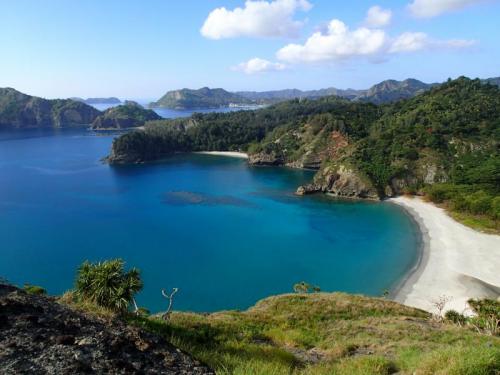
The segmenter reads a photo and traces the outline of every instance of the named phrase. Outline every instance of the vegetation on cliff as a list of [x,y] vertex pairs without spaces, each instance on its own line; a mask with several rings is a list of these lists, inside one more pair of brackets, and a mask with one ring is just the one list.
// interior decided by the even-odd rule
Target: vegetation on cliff
[[68,99],[61,99],[49,100],[24,94],[11,88],[0,88],[0,128],[22,128],[45,127],[62,127],[87,125],[93,122],[96,117],[100,114],[100,111],[84,103]]

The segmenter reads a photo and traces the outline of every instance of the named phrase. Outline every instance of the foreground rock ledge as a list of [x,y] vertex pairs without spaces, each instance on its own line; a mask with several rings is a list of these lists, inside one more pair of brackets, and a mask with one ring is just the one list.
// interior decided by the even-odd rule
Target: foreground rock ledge
[[111,322],[88,316],[59,304],[49,297],[30,295],[19,289],[10,285],[0,284],[0,366],[2,374],[109,374],[178,374],[213,375],[214,372],[170,344],[161,337],[145,332],[138,328],[128,326],[118,320]]

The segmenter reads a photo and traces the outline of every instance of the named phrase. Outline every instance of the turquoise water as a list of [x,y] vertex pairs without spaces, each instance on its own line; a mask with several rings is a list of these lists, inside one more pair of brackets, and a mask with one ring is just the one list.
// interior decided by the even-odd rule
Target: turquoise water
[[59,294],[72,287],[77,266],[87,259],[94,261],[119,257],[142,270],[145,287],[139,298],[140,304],[154,311],[164,310],[166,301],[161,297],[160,288],[180,288],[175,301],[175,309],[202,311],[246,308],[265,296],[291,291],[292,284],[303,280],[318,285],[325,291],[343,291],[378,295],[395,284],[414,263],[418,238],[414,224],[402,210],[388,203],[342,202],[325,197],[295,197],[294,188],[312,178],[311,172],[277,168],[251,168],[241,159],[201,155],[181,155],[163,162],[141,165],[111,167],[98,161],[108,152],[113,136],[96,134],[83,130],[0,132],[0,276],[18,284],[28,282],[46,287],[50,293]]

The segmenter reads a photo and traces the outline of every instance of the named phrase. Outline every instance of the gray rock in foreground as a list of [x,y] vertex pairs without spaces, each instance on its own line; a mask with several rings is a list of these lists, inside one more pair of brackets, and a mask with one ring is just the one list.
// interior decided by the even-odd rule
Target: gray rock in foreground
[[88,316],[59,304],[49,297],[30,295],[19,289],[9,285],[0,284],[0,371],[3,375],[14,374],[169,374],[214,374],[214,372],[171,345],[164,339],[135,327],[128,326],[116,319],[112,322]]

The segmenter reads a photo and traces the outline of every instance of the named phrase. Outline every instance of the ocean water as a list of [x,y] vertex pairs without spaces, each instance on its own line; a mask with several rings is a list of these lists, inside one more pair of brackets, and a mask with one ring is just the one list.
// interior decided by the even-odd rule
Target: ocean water
[[165,310],[166,302],[159,290],[179,287],[173,308],[181,310],[208,311],[247,308],[265,296],[292,291],[292,285],[303,280],[319,286],[325,291],[343,291],[378,296],[399,281],[415,262],[419,235],[410,218],[397,206],[385,203],[339,201],[323,196],[299,197],[292,195],[297,186],[312,178],[312,172],[280,168],[248,167],[242,159],[204,155],[180,155],[164,161],[150,164],[112,167],[99,160],[108,153],[113,134],[99,135],[86,130],[42,131],[12,131],[0,133],[0,276],[16,284],[30,283],[44,286],[50,293],[58,294],[73,287],[76,267],[86,260],[96,261],[118,257],[141,269],[145,286],[138,298],[139,303],[153,311]]

